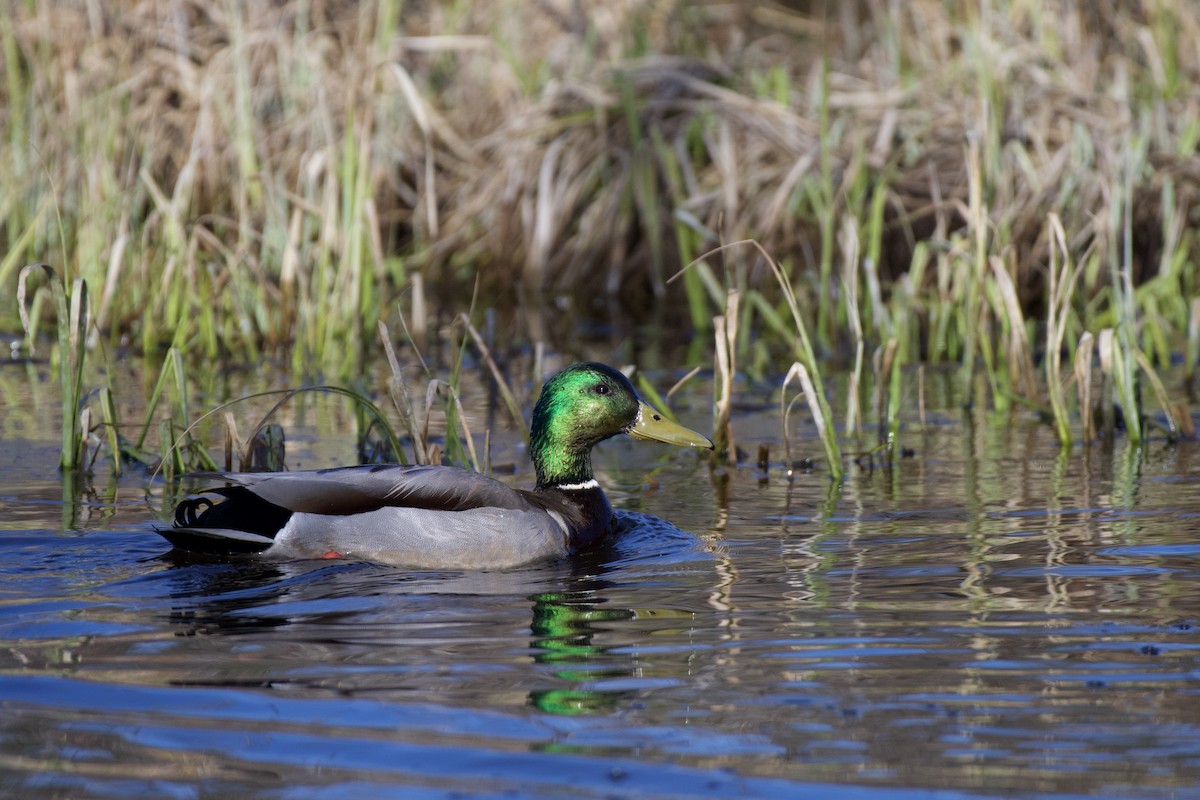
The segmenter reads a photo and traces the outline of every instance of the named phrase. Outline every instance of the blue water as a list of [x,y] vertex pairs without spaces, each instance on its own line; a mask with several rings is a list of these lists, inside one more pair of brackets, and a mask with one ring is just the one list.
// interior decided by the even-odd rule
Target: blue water
[[936,424],[908,426],[903,443],[916,453],[890,467],[856,468],[836,494],[821,471],[787,480],[778,464],[764,474],[751,465],[716,476],[691,453],[621,440],[600,446],[598,471],[615,504],[629,512],[617,542],[573,561],[499,572],[435,573],[343,561],[267,564],[251,561],[204,562],[172,556],[154,532],[160,487],[139,473],[65,504],[51,443],[6,440],[0,451],[0,796],[26,798],[694,797],[909,798],[1200,798],[1200,451],[1195,443],[1074,452],[1061,459],[1047,429],[1027,420],[969,431],[952,416]]

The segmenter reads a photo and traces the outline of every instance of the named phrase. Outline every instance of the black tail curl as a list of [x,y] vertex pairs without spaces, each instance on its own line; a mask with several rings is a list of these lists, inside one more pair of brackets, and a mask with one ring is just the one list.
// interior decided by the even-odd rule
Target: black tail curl
[[203,495],[185,499],[178,504],[174,512],[173,527],[155,529],[178,549],[209,554],[231,554],[259,552],[270,547],[274,538],[290,519],[293,512],[262,499],[243,486],[213,488],[207,492],[225,498],[216,502],[211,497]]
[[204,524],[200,521],[205,513],[215,505],[208,497],[197,497],[182,500],[174,511],[174,527],[191,527]]

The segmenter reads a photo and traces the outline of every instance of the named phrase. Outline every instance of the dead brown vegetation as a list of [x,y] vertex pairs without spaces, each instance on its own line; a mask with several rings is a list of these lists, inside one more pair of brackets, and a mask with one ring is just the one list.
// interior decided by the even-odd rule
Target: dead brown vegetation
[[[877,239],[878,271],[893,278],[908,271],[915,241],[948,242],[969,226],[970,142],[977,146],[989,253],[1000,255],[1033,310],[1044,293],[1047,213],[1060,217],[1074,251],[1106,262],[1121,250],[1122,186],[1133,192],[1131,249],[1142,278],[1191,245],[1200,181],[1200,19],[1184,0],[1025,3],[863,2],[725,4],[672,1],[495,3],[203,2],[184,0],[81,2],[9,3],[0,15],[6,77],[0,86],[6,197],[0,200],[0,242],[26,261],[46,258],[106,286],[99,318],[119,328],[135,327],[148,308],[168,316],[169,287],[182,274],[209,288],[257,287],[270,309],[236,311],[262,337],[287,339],[321,289],[321,269],[336,273],[335,291],[355,282],[374,286],[376,309],[415,269],[430,285],[467,286],[477,272],[496,290],[515,283],[556,291],[658,298],[680,263],[681,230],[702,246],[753,236],[797,276],[816,273],[823,258],[822,217],[853,217]],[[869,227],[869,196],[881,186],[886,195],[882,226]],[[1092,293],[1109,278],[1094,269],[1079,288]],[[12,283],[0,264],[0,292]]]

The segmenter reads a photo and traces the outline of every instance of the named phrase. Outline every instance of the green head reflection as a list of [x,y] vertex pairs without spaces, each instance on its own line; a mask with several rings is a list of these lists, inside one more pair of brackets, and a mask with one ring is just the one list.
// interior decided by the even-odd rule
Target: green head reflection
[[[538,663],[556,665],[554,676],[576,684],[600,679],[633,675],[633,666],[624,656],[620,660],[604,648],[593,644],[593,638],[606,621],[627,620],[634,617],[634,611],[627,609],[598,607],[603,601],[590,592],[547,592],[531,596],[533,603],[531,648],[535,650],[534,660]],[[529,695],[530,703],[541,711],[558,715],[602,714],[612,710],[625,692],[569,688],[532,691]]]

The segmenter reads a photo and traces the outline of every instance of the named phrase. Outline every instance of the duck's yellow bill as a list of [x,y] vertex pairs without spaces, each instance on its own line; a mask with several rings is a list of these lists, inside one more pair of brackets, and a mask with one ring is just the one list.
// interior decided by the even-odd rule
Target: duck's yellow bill
[[672,422],[642,401],[639,405],[639,413],[634,423],[626,432],[634,438],[658,441],[679,446],[713,449],[714,445],[710,439],[692,430]]

